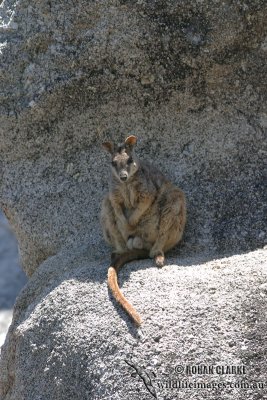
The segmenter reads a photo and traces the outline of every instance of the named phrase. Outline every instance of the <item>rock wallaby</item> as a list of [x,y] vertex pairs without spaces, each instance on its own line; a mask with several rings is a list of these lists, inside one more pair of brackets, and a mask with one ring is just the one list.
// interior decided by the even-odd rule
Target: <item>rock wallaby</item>
[[150,257],[155,259],[155,263],[159,268],[164,265],[164,254],[181,240],[186,220],[186,210],[185,197],[182,191],[171,183],[163,174],[150,164],[139,160],[133,151],[138,139],[134,136],[128,136],[123,144],[117,145],[111,142],[106,142],[102,145],[111,155],[111,168],[112,174],[109,192],[102,202],[101,215],[101,223],[105,240],[112,246],[113,250],[110,266],[108,272],[108,284],[115,298],[136,323],[140,325],[142,321],[139,315],[123,295],[118,285],[117,274],[119,268],[127,262],[137,259]]

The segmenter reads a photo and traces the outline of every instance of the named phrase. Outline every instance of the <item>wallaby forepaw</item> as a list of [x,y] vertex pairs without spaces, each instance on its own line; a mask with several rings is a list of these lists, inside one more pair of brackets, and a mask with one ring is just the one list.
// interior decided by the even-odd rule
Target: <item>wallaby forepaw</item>
[[136,249],[143,249],[143,240],[139,237],[135,236],[137,237],[134,237],[133,242],[133,247]]
[[133,237],[131,236],[130,235],[127,241],[127,247],[129,250],[133,250],[134,246],[133,245]]

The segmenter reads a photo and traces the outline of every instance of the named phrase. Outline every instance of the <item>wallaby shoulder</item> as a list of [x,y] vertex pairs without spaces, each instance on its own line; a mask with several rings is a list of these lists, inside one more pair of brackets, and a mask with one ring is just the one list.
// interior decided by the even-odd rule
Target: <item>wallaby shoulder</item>
[[144,181],[149,189],[149,187],[150,187],[156,190],[160,189],[163,184],[168,182],[168,179],[164,176],[162,172],[151,163],[147,161],[141,161],[140,164],[139,171],[138,171],[140,175],[140,181]]

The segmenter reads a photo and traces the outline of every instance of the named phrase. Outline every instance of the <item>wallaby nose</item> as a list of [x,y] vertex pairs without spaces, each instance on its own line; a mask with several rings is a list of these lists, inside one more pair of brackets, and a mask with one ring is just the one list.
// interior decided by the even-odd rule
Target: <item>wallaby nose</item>
[[127,172],[123,172],[121,173],[120,174],[120,180],[125,181],[127,180],[128,176]]

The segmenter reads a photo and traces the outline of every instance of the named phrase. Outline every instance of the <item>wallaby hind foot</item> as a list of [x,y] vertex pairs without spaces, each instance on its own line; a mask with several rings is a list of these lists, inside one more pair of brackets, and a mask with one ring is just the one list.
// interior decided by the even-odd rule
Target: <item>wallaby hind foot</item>
[[165,262],[165,258],[163,254],[160,254],[154,257],[156,266],[161,268],[163,267]]

